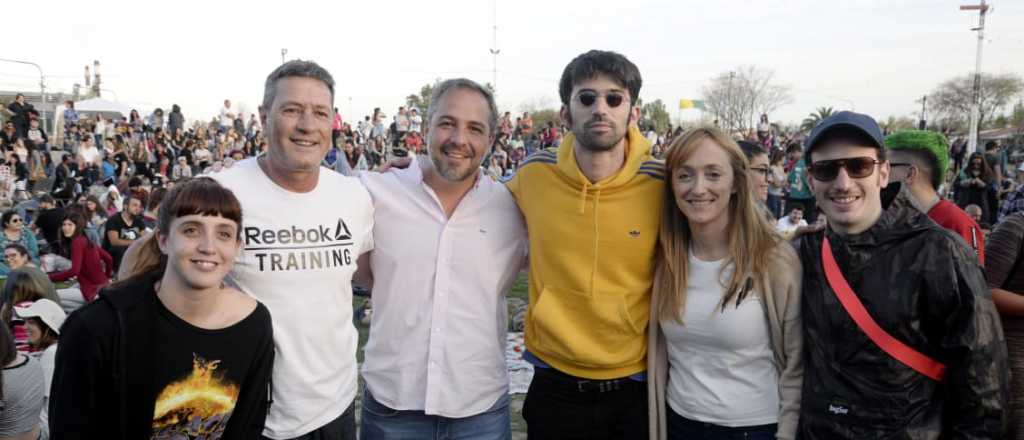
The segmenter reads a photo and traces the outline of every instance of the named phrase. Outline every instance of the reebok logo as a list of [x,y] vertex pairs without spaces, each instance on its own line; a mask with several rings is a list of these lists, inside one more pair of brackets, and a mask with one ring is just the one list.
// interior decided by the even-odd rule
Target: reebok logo
[[245,250],[252,253],[258,270],[262,272],[293,271],[311,270],[353,265],[354,261],[350,247],[354,245],[352,233],[343,219],[339,218],[336,224],[318,225],[312,228],[295,226],[277,229],[262,229],[256,226],[244,227]]
[[343,220],[339,218],[332,235],[330,226],[320,225],[315,228],[305,229],[294,226],[287,228],[275,230],[269,229],[262,229],[250,226],[244,228],[245,245],[298,244],[340,242],[352,239],[351,233]]

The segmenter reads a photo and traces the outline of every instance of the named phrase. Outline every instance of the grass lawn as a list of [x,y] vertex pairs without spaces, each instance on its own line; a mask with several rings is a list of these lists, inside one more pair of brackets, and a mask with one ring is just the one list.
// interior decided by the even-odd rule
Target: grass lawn
[[[512,436],[513,440],[526,439],[526,425],[521,414],[522,407],[525,395],[521,394],[511,395],[511,416]],[[514,286],[507,296],[510,298],[517,298],[527,301],[528,293],[527,280],[527,276],[524,271],[519,276]],[[358,363],[362,363],[364,356],[363,349],[369,336],[369,328],[357,322],[356,327],[359,333],[359,343],[357,353]],[[366,300],[364,297],[355,297],[353,300],[353,309],[357,310],[362,307]],[[357,396],[357,407],[360,406],[361,394]],[[356,410],[357,422],[360,412]],[[362,380],[360,376],[360,386],[362,386]],[[511,320],[512,310],[509,315]]]

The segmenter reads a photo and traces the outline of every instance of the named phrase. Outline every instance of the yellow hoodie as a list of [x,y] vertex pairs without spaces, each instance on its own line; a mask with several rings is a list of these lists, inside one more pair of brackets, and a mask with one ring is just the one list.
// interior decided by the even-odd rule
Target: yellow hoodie
[[657,240],[665,188],[663,163],[650,155],[650,144],[635,127],[628,130],[627,159],[619,173],[593,184],[582,174],[575,159],[573,134],[567,135],[557,151],[539,151],[526,160],[508,186],[523,213],[529,232],[529,307],[525,322],[525,342],[530,353],[558,370],[574,376],[599,380],[630,376],[645,370],[647,329]]

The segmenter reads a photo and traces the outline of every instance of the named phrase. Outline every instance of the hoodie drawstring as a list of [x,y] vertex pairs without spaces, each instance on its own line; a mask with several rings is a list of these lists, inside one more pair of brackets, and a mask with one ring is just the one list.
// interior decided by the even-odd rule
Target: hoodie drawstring
[[601,187],[597,186],[594,197],[593,220],[594,227],[593,260],[591,268],[590,293],[593,294],[596,283],[596,276],[600,246],[599,247],[600,239],[599,216],[599,205],[601,193]]
[[583,186],[581,190],[581,194],[579,208],[579,214],[584,214],[587,195],[590,185],[588,179],[584,178],[583,181]]

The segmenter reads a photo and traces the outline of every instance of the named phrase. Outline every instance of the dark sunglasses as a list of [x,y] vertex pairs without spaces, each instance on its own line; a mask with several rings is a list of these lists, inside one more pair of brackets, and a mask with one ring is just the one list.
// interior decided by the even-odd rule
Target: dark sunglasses
[[[583,106],[588,107],[594,105],[599,95],[593,92],[581,92],[577,97],[579,101]],[[610,108],[615,108],[623,103],[625,99],[622,94],[614,93],[604,95],[605,102]]]
[[869,177],[873,174],[876,165],[882,163],[876,159],[869,157],[857,157],[853,158],[849,158],[814,162],[809,168],[809,172],[817,181],[828,182],[836,179],[841,168],[845,168],[849,177],[857,179]]
[[10,220],[9,223],[21,223],[22,221],[22,219],[18,218],[14,218]]
[[20,254],[5,254],[4,257],[4,259],[8,260],[16,258],[20,256]]

